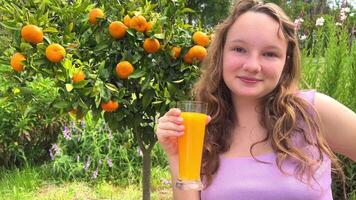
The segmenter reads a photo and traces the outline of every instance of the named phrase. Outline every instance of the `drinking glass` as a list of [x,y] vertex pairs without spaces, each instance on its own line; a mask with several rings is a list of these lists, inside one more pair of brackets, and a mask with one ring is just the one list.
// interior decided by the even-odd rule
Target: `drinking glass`
[[183,118],[184,131],[184,135],[178,137],[179,166],[179,171],[178,180],[175,186],[181,189],[186,189],[201,190],[203,187],[200,177],[202,154],[204,139],[207,116],[207,104],[203,102],[195,101],[179,101],[177,104],[177,108],[179,108],[182,112],[180,116]]

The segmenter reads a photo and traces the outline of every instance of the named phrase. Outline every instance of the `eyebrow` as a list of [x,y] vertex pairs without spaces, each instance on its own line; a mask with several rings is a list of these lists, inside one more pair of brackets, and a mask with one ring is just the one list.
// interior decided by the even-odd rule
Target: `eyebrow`
[[[279,46],[273,45],[269,45],[263,48],[267,49],[271,49],[275,50],[282,51],[282,50]],[[229,42],[232,43],[242,43],[247,44],[249,43],[245,41],[240,39],[235,39]]]

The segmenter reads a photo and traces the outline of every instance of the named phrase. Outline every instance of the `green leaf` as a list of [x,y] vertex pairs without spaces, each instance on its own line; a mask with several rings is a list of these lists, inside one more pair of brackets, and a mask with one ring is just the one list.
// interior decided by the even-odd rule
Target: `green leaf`
[[184,79],[180,79],[182,80],[171,81],[174,83],[180,83],[184,81]]
[[151,103],[153,98],[154,98],[155,94],[154,90],[146,90],[143,95],[143,97],[142,102],[144,110],[146,107],[147,109],[147,106]]
[[76,83],[73,84],[74,88],[78,88],[77,89],[85,87],[89,82],[88,80],[84,80],[80,81]]
[[106,43],[102,43],[98,45],[94,48],[94,52],[101,52],[103,50],[108,48],[109,46],[110,45]]
[[129,76],[129,78],[136,79],[142,77],[146,74],[146,72],[141,70],[135,70],[134,73]]
[[116,92],[118,92],[118,88],[114,85],[110,83],[106,83],[105,86],[110,90]]
[[154,37],[158,39],[165,39],[165,35],[162,33],[156,33],[158,34],[154,34]]
[[31,89],[27,87],[20,87],[21,93],[28,95],[28,94],[32,94],[33,93]]
[[195,11],[193,9],[189,8],[185,8],[180,12],[183,13],[195,13]]
[[68,108],[70,106],[68,102],[62,101],[60,101],[55,103],[52,105],[56,108],[61,109]]
[[80,98],[79,105],[83,108],[88,109],[88,107],[84,101]]
[[0,21],[0,25],[1,25],[8,29],[17,31],[20,30],[19,28],[10,26],[5,24],[1,22]]
[[58,33],[58,30],[56,28],[52,27],[47,27],[49,28],[45,28],[43,31],[43,32],[54,33]]

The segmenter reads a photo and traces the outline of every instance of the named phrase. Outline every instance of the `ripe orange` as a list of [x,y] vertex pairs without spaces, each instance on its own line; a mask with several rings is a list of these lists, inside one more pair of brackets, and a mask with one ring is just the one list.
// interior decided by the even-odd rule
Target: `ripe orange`
[[190,48],[186,54],[183,59],[185,63],[192,64],[194,60],[198,60],[196,61],[200,62],[204,59],[207,54],[207,51],[205,47],[198,45],[194,45],[194,46]]
[[35,44],[39,43],[43,41],[43,33],[42,29],[37,26],[33,25],[25,25],[21,30],[21,35],[24,40],[31,43]]
[[119,107],[119,106],[118,102],[110,100],[109,101],[105,103],[101,103],[101,107],[104,111],[111,112],[116,111]]
[[146,33],[151,30],[154,24],[154,23],[155,22],[151,21],[147,23],[146,30],[145,31]]
[[133,74],[134,68],[130,62],[126,61],[123,61],[119,62],[116,66],[116,70],[115,68],[117,76],[122,79],[127,79],[130,74],[131,76],[132,72]]
[[89,23],[93,24],[97,24],[97,18],[104,18],[104,12],[99,8],[96,8],[92,9],[89,13]]
[[46,49],[45,54],[48,60],[55,63],[59,62],[64,59],[65,55],[66,55],[66,51],[65,50],[61,45],[54,43],[55,44],[50,44]]
[[181,47],[175,46],[173,48],[172,46],[171,54],[174,59],[178,58],[181,52]]
[[24,65],[23,63],[22,65],[22,61],[25,61],[26,59],[24,55],[20,53],[17,52],[11,57],[11,61],[10,62],[12,67],[15,71],[19,72],[23,71]]
[[85,75],[83,71],[81,70],[73,74],[72,79],[73,83],[76,83],[81,81],[85,79]]
[[126,25],[125,25],[120,21],[115,21],[111,23],[110,22],[109,29],[110,34],[113,38],[118,39],[123,38],[126,34],[126,30],[128,29]]
[[156,52],[160,49],[160,45],[159,41],[155,38],[146,38],[143,44],[143,46],[144,50],[148,53],[151,53],[152,54]]
[[146,17],[140,16],[134,16],[130,21],[130,28],[132,28],[136,30],[137,31],[141,32],[145,32],[147,26],[147,22],[145,18]]
[[208,46],[210,43],[210,41],[209,36],[204,33],[200,31],[198,31],[194,33],[192,39],[193,37],[193,40],[195,44],[200,45],[204,47]]
[[131,28],[130,22],[131,24],[131,19],[129,15],[127,15],[125,16],[123,21],[125,25],[129,28]]

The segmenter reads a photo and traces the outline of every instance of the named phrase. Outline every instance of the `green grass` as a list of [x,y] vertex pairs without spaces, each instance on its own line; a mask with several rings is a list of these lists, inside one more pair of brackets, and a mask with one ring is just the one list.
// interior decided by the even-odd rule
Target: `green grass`
[[[117,186],[107,182],[103,182],[93,185],[83,182],[73,181],[75,182],[56,182],[55,180],[49,179],[43,167],[31,167],[21,170],[16,169],[12,170],[0,171],[0,200],[68,200],[76,199],[77,200],[99,200],[103,199],[124,200],[137,200],[142,198],[142,191],[140,185]],[[167,171],[165,170],[154,168],[152,171],[152,187],[151,200],[166,200],[171,199],[172,196],[170,187],[167,183],[169,175]]]

